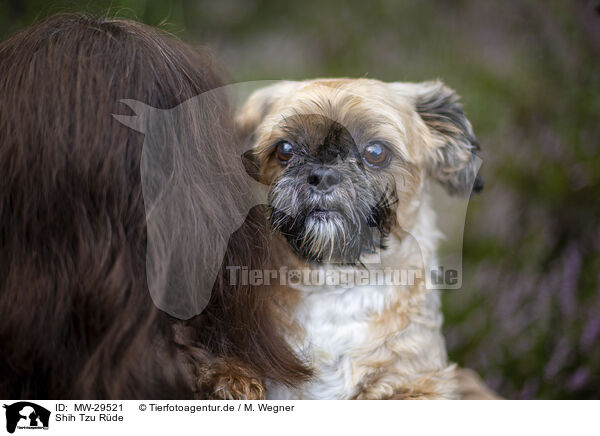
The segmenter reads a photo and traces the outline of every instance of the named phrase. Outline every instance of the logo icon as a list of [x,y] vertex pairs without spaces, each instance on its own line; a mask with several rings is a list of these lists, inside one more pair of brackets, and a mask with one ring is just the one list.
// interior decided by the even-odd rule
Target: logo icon
[[22,401],[7,405],[2,405],[6,410],[6,428],[9,433],[14,433],[16,429],[48,429],[50,416],[50,411],[43,407],[31,402]]

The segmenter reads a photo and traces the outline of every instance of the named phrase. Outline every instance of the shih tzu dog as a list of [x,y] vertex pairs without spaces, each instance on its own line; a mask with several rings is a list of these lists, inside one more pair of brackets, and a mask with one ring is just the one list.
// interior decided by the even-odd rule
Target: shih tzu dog
[[[272,300],[289,343],[313,369],[315,377],[295,389],[273,382],[267,384],[267,398],[279,399],[451,399],[458,396],[454,365],[449,363],[441,330],[442,318],[438,293],[426,288],[425,271],[434,258],[439,236],[430,190],[432,181],[442,184],[450,194],[465,195],[481,187],[476,177],[478,144],[454,92],[438,81],[419,83],[387,83],[366,79],[322,79],[297,82],[280,82],[252,93],[237,117],[239,129],[252,146],[251,157],[256,178],[269,187],[268,200],[273,237],[272,264],[313,279],[280,280],[273,288]],[[412,271],[408,280],[392,280],[393,271]],[[354,274],[355,279],[340,284],[340,274]],[[370,275],[373,271],[380,275],[374,282]]]

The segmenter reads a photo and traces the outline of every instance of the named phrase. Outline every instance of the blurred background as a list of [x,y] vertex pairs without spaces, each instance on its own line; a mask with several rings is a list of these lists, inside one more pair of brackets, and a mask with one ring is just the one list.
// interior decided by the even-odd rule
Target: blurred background
[[600,10],[598,1],[558,0],[487,1],[467,0],[439,1],[320,1],[284,2],[277,0],[122,0],[83,2],[68,2],[41,0],[3,0],[0,4],[0,35],[1,39],[54,12],[83,11],[135,19],[158,26],[191,43],[212,45],[230,72],[232,81],[271,79],[302,79],[323,76],[369,77],[389,81],[418,81],[439,78],[462,95],[466,112],[482,145],[484,192],[470,201],[464,239],[463,290],[444,292],[445,331],[452,360],[478,371],[492,388],[507,398],[572,399],[600,398]]

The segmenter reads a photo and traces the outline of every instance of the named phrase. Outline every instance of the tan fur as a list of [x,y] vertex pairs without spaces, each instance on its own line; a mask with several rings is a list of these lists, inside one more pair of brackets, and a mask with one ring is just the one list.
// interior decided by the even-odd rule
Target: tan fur
[[[438,165],[446,145],[440,138],[458,133],[455,125],[445,125],[438,117],[429,123],[414,110],[419,96],[447,90],[438,81],[419,84],[389,84],[367,79],[320,79],[304,82],[284,82],[258,91],[251,96],[238,116],[238,126],[249,134],[260,162],[261,182],[271,185],[284,170],[273,156],[273,144],[285,137],[282,120],[298,114],[319,114],[338,122],[347,128],[358,144],[375,138],[384,139],[393,145],[401,158],[392,162],[389,171],[395,175],[398,198],[397,212],[386,250],[381,252],[381,262],[376,268],[387,266],[399,269],[417,269],[422,272],[421,279],[411,286],[397,286],[385,294],[384,302],[368,316],[368,338],[359,346],[345,351],[343,359],[351,365],[350,394],[343,394],[337,398],[372,399],[450,399],[458,397],[454,366],[448,362],[441,330],[442,318],[438,293],[425,289],[425,269],[435,254],[439,237],[429,194],[429,177],[433,161]],[[273,300],[286,320],[290,342],[302,351],[308,346],[302,326],[294,325],[297,310],[314,291],[300,287],[274,290]],[[296,257],[283,237],[274,237],[272,265],[306,270],[312,267]],[[303,356],[316,368],[318,384],[320,355]],[[291,394],[290,398],[308,398],[308,391],[300,389]],[[466,162],[469,151],[462,151],[457,162]],[[327,268],[339,268],[329,264]]]

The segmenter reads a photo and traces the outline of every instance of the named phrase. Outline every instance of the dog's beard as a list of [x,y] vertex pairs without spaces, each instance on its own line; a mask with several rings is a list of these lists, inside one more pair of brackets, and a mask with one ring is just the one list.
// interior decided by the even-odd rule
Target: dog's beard
[[367,180],[346,175],[347,182],[330,193],[315,193],[300,177],[288,176],[284,174],[273,186],[269,194],[272,227],[284,236],[297,255],[308,261],[349,264],[356,264],[362,254],[374,253],[378,248],[384,248],[384,240],[389,232],[393,219],[395,206],[397,201],[392,184],[371,183]]

